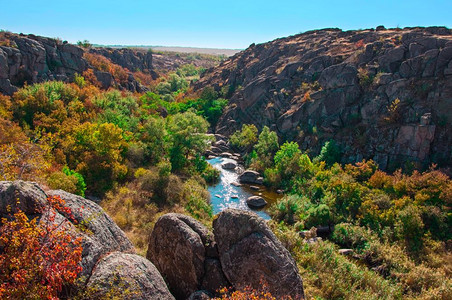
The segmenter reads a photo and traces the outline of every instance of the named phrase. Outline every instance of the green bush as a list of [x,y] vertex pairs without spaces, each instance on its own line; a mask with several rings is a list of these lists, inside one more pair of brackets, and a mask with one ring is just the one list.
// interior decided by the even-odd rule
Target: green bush
[[233,146],[237,147],[242,150],[248,152],[254,145],[257,141],[257,133],[258,131],[255,125],[251,124],[243,124],[242,129],[237,131],[230,136],[230,141]]
[[335,163],[340,161],[342,154],[340,146],[333,140],[329,141],[327,141],[322,148],[320,154],[315,158],[315,162],[319,162],[323,161],[325,162],[327,166],[331,166]]

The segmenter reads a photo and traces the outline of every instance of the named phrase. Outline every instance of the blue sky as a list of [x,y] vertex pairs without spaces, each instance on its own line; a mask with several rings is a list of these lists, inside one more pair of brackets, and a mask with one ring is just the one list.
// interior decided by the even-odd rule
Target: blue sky
[[58,37],[73,43],[86,39],[93,43],[103,44],[182,46],[228,48],[245,48],[252,43],[259,43],[309,30],[330,27],[338,27],[344,29],[362,29],[384,25],[388,27],[423,26],[442,25],[452,28],[452,0],[409,1],[393,0],[353,1],[349,0],[335,1],[317,0],[282,1],[251,0],[234,1],[173,1],[169,0],[153,1],[137,0],[121,1],[111,0],[107,1],[83,0],[74,1],[0,0],[0,29],[21,33],[30,33],[52,37]]

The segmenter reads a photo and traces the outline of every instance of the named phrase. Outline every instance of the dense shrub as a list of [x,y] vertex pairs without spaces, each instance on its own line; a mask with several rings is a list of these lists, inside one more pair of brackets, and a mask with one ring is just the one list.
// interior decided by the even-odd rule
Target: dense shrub
[[255,125],[251,124],[252,125],[244,124],[243,123],[242,129],[237,131],[233,134],[230,137],[230,141],[233,146],[238,147],[238,148],[247,152],[252,148],[257,141],[257,133],[258,131]]
[[[31,220],[21,211],[11,212],[11,219],[1,219],[0,236],[0,298],[5,299],[56,299],[64,286],[74,283],[81,269],[80,265],[82,252],[81,239],[73,237],[69,232],[70,221],[55,222],[56,210],[64,210],[69,217],[72,211],[64,206],[64,201],[57,197],[48,198],[48,206],[45,213],[45,219],[40,221],[36,218]],[[72,218],[71,222],[77,222]]]

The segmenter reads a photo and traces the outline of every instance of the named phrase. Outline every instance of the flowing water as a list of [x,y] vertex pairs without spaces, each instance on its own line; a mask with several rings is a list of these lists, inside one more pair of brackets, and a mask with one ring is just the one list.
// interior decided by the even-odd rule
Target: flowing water
[[[263,186],[259,186],[260,191],[251,190],[250,185],[244,184],[240,186],[234,186],[233,183],[238,183],[239,181],[238,174],[233,170],[226,170],[221,167],[221,164],[227,162],[235,162],[233,159],[217,157],[212,159],[207,160],[211,165],[220,170],[220,178],[219,182],[208,187],[211,198],[211,206],[212,204],[214,214],[216,214],[227,208],[234,208],[253,211],[266,220],[271,218],[264,210],[270,206],[282,196],[268,189]],[[268,203],[266,207],[260,210],[255,210],[248,207],[245,200],[252,195],[258,195],[264,198]]]

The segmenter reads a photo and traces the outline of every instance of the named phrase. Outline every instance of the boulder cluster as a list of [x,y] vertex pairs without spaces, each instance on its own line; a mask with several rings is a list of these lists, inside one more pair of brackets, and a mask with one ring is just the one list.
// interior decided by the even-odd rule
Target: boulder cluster
[[[81,263],[82,271],[79,276],[84,286],[90,292],[89,298],[100,298],[114,295],[121,299],[207,299],[223,287],[239,289],[245,287],[260,289],[264,283],[272,295],[278,298],[290,296],[294,299],[304,298],[303,284],[294,260],[268,227],[263,219],[251,212],[232,209],[225,210],[215,217],[213,224],[213,232],[191,217],[180,214],[170,213],[159,218],[150,237],[147,258],[135,254],[135,249],[124,233],[103,210],[99,205],[82,197],[59,190],[45,191],[36,183],[20,181],[1,181],[0,186],[0,218],[5,217],[17,208],[24,212],[30,218],[38,218],[39,222],[46,222],[46,210],[56,209],[56,217],[54,222],[65,224],[67,232],[75,238],[81,237],[83,250]],[[52,196],[59,196],[70,210],[71,216],[66,209],[51,208],[47,200]]]
[[[74,238],[81,237],[83,250],[81,263],[82,271],[79,275],[85,286],[91,293],[90,297],[95,298],[106,297],[114,289],[117,296],[123,299],[174,299],[161,275],[152,263],[143,257],[136,254],[133,246],[124,233],[104,211],[99,205],[82,197],[59,190],[46,192],[36,183],[20,181],[2,181],[0,185],[0,217],[5,217],[9,214],[8,205],[13,211],[17,207],[29,217],[42,219],[46,214],[45,208],[49,208],[47,197],[52,196],[60,196],[65,202],[65,206],[71,209],[72,216],[69,217],[66,210],[57,211],[55,222],[64,223],[68,231]],[[83,224],[83,230],[76,224]]]
[[155,265],[167,282],[170,290],[177,299],[185,299],[194,293],[203,290],[208,294],[214,292],[223,287],[241,288],[248,286],[254,289],[260,289],[264,283],[272,295],[278,298],[290,296],[294,299],[302,299],[304,296],[302,280],[294,260],[268,227],[263,219],[251,212],[233,209],[227,209],[220,213],[213,222],[213,233],[195,219],[179,214],[166,214],[158,220],[151,235],[148,250],[147,256]]

